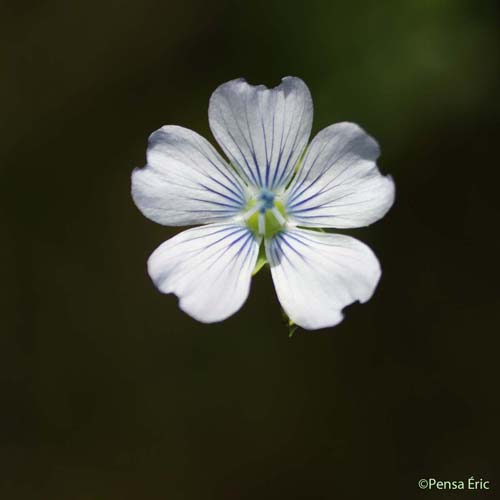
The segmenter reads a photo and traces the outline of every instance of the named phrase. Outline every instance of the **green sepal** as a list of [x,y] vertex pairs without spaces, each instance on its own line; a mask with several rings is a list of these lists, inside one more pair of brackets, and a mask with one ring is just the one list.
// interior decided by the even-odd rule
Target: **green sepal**
[[260,246],[258,258],[251,276],[255,276],[268,262],[265,252],[264,244]]
[[293,338],[292,337],[297,329],[298,329],[298,327],[291,319],[289,322],[289,333],[288,337],[291,338]]
[[297,326],[288,316],[282,308],[282,315],[284,322],[286,325],[288,329],[288,337],[291,338],[294,334],[298,328],[298,324]]

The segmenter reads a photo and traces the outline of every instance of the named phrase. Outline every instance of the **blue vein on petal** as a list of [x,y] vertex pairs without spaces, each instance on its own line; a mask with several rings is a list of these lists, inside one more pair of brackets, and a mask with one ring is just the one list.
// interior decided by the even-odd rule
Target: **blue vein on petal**
[[[237,234],[242,233],[241,235],[231,241],[228,245],[218,249],[201,261],[194,267],[190,268],[191,272],[202,265],[205,265],[207,269],[213,266],[214,261],[219,259],[238,243],[246,237],[231,259],[226,265],[226,270],[229,265],[234,265],[238,257],[242,255],[243,249],[247,249],[241,268],[243,268],[246,261],[248,267],[253,267],[248,259],[253,247],[251,243],[255,241],[253,234],[244,227],[225,226],[208,234],[204,234],[187,239],[180,244],[187,243],[199,239],[205,239],[217,234],[233,230],[215,241],[190,253],[190,258],[194,255],[198,255],[217,244]],[[167,278],[163,273],[158,279],[163,280]]]
[[258,186],[262,187],[263,185],[260,171],[257,159],[255,153],[255,148],[252,135],[248,117],[248,99],[246,99],[245,102],[245,117],[247,125],[250,141],[251,145],[250,150],[251,155],[253,159],[259,181]]
[[[297,193],[297,189],[303,186],[317,161],[328,145],[328,141],[316,155],[311,165],[307,167],[307,173],[306,170],[306,166],[311,150],[309,150],[304,159],[303,164],[302,171],[298,175],[297,182],[290,191],[289,195],[289,199],[293,200],[301,196],[305,192],[313,186],[319,180],[320,180],[328,169],[326,168],[321,171],[314,180],[307,185],[300,193]],[[334,160],[331,164],[332,165],[338,160]]]
[[[242,198],[243,198],[243,191],[240,184],[239,186],[235,179],[231,177],[229,173],[220,167],[209,155],[204,149],[202,142],[201,144],[198,144],[199,148],[199,151],[208,161],[239,193],[238,196],[234,191],[233,194]],[[232,192],[232,191],[229,187],[217,180],[212,176],[208,175],[209,178],[223,187],[228,190]],[[220,160],[224,165],[225,161],[216,154],[215,156],[216,160]],[[210,154],[214,154],[211,151]]]
[[236,208],[240,208],[244,205],[244,201],[243,199],[237,200],[239,199],[235,199],[228,195],[226,195],[216,190],[215,190],[200,182],[199,185],[208,191],[214,194],[218,195],[227,200],[231,201],[236,205],[232,205]]
[[[273,111],[272,120],[272,131],[271,135],[272,139],[271,148],[271,152],[269,156],[268,157],[267,150],[267,141],[265,142],[266,146],[266,188],[270,188],[269,187],[270,161],[272,160],[274,149],[274,143],[275,121],[275,117],[276,113],[274,112]],[[261,120],[264,136],[266,138],[266,134],[263,119],[261,114]]]
[[[288,168],[291,160],[295,152],[301,128],[299,124],[296,128],[294,140],[278,182],[276,182],[276,178],[282,164],[282,159],[284,151],[283,141],[284,129],[283,126],[280,142],[280,151],[276,167],[273,174],[273,180],[270,187],[267,180],[269,176],[267,170],[271,168],[269,163],[271,159],[267,154],[267,143],[264,124],[261,125],[263,129],[266,153],[266,183],[263,184],[257,159],[255,153],[255,148],[248,117],[248,99],[246,99],[244,104],[245,116],[248,132],[248,137],[244,134],[236,117],[232,106],[229,105],[234,122],[240,134],[253,161],[255,169],[251,167],[247,159],[247,155],[244,154],[237,141],[230,131],[226,120],[223,113],[219,110],[219,116],[222,120],[225,126],[225,131],[229,136],[240,154],[246,165],[248,172],[244,172],[253,184],[259,187],[267,187],[273,189],[278,188],[289,176]],[[285,142],[286,145],[293,128],[293,122],[288,127]],[[303,101],[299,123],[305,111],[305,103]],[[284,103],[283,120],[286,115],[286,98]],[[273,141],[274,139],[274,127],[273,129]],[[273,113],[273,123],[275,118]]]
[[[272,183],[271,185],[271,189],[275,189],[275,188],[279,187],[280,183],[276,183],[276,178],[280,168],[284,151],[284,144],[286,145],[291,130],[293,125],[293,123],[290,124],[287,130],[286,140],[283,144],[284,130],[285,129],[284,125],[286,114],[286,106],[287,100],[284,96],[283,119],[283,124],[282,131],[280,139],[280,143],[279,154],[276,166],[274,170]],[[291,154],[293,154],[295,143],[295,141],[291,148]],[[301,129],[298,125],[297,130]],[[284,172],[286,169],[285,165]],[[281,181],[282,174],[280,178]]]
[[[273,188],[276,188],[282,185],[287,179],[289,175],[289,172],[287,172],[290,161],[296,150],[299,133],[301,129],[300,124],[302,120],[305,109],[305,102],[302,103],[302,108],[301,113],[299,121],[298,119],[299,124],[297,127],[294,140],[292,145],[290,148],[290,152],[288,158],[281,174],[280,173],[279,181],[275,183],[273,181]],[[287,141],[292,128],[291,124],[288,130],[287,135],[285,141],[285,145]]]
[[224,227],[219,228],[214,231],[210,233],[191,237],[183,242],[182,243],[193,241],[199,239],[205,239],[212,236],[217,234],[226,232],[231,230],[231,232],[202,248],[208,248],[216,244],[233,235],[241,232],[250,235],[253,239],[253,234],[245,227],[241,226],[227,225],[222,226]]
[[216,179],[209,175],[208,177],[214,182],[216,183],[227,190],[241,201],[244,202],[244,196],[242,191],[240,187],[240,192],[237,192],[233,190]]
[[[242,232],[245,228],[236,228],[236,230],[229,233],[206,245],[188,252],[191,261],[193,257],[199,255],[216,245],[234,235]],[[208,262],[212,259],[218,256],[219,257],[225,253],[232,245],[228,245],[217,249],[195,265],[189,267],[191,272],[197,267]],[[205,234],[180,242],[181,245],[198,239],[205,239],[215,234],[228,231],[228,226],[226,226],[218,231],[207,235]],[[244,232],[236,241],[236,242],[242,239],[249,233]],[[249,237],[253,237],[251,233]]]
[[226,238],[231,236],[242,231],[249,231],[245,228],[231,225],[224,225],[223,227],[219,228],[214,231],[210,233],[197,236],[190,237],[189,239],[185,239],[183,243],[193,241],[202,238],[204,239],[220,233],[222,233],[232,230],[232,232],[214,242],[214,244],[223,240]]
[[[252,249],[252,245],[247,243],[251,243],[253,239],[252,233],[248,233],[245,242],[244,240],[237,250],[231,257],[230,261],[226,263],[225,268],[227,272],[229,268],[233,269],[238,263],[238,259],[241,255],[245,247],[247,250],[239,269],[243,270],[246,262],[248,268],[248,258],[250,253]],[[212,262],[207,266],[207,270],[213,266],[215,256],[218,256],[218,260],[224,255],[237,243],[245,237],[245,234],[244,234],[229,244],[219,256],[216,251],[212,256]],[[221,278],[223,273],[219,273],[216,277],[214,281],[212,282],[212,286],[215,285],[216,281]],[[237,287],[238,279],[233,280],[233,289]]]
[[[314,166],[335,136],[322,146],[321,150],[317,153],[311,165],[307,168],[307,172],[301,178],[297,179],[297,184],[291,189],[289,200],[292,202],[289,206],[299,205],[311,199],[339,186],[339,184],[330,185],[336,180],[344,174],[348,170],[352,163],[349,163],[328,182],[319,192],[314,194],[305,200],[299,201],[294,203],[293,200],[300,198],[303,194],[314,186],[327,172],[331,168],[345,157],[349,152],[349,150],[345,151],[341,154],[337,155],[334,159],[329,161],[329,166],[322,169],[312,181],[304,187],[301,191],[297,193],[297,190],[303,186],[307,180]],[[364,177],[370,177],[370,171],[369,171]],[[308,162],[306,157],[304,160],[304,165]]]
[[[260,185],[255,177],[254,173],[247,160],[246,156],[243,152],[239,146],[237,141],[234,138],[232,134],[228,131],[227,133],[228,133],[232,140],[234,144],[240,153],[247,167],[248,172],[246,172],[243,168],[242,170],[245,175],[250,183],[256,186]],[[235,158],[234,160],[237,165],[238,163]]]
[[[293,210],[294,208],[304,204],[311,200],[320,196],[342,185],[346,186],[349,183],[341,183],[330,185],[331,183],[344,173],[344,170],[334,178],[327,183],[324,187],[317,192],[302,200],[297,200],[301,196],[311,188],[317,181],[320,177],[314,181],[314,183],[308,185],[299,195],[291,197],[291,200],[296,200],[286,206]],[[336,199],[338,200],[344,197],[351,196],[353,192],[350,192]],[[328,203],[332,203],[332,200],[329,200]],[[321,177],[324,175],[322,173]]]
[[[237,141],[231,132],[223,112],[219,109],[219,116],[222,120],[224,124],[225,131],[229,136],[239,152],[247,167],[248,172],[242,169],[248,179],[251,184],[252,182],[255,186],[259,185],[252,169],[248,162],[246,156],[241,149]],[[229,107],[235,123],[241,136],[244,140],[248,149],[251,150],[250,146],[247,139],[242,131],[238,121],[235,116],[231,104]],[[227,156],[233,156],[229,151]],[[236,163],[238,163],[235,158]]]
[[[304,255],[299,252],[288,240],[288,238],[290,238],[298,242],[304,244],[302,245],[307,246],[306,244],[302,242],[291,234],[290,232],[286,233],[286,237],[282,234],[278,233],[277,237],[278,241],[282,242],[304,261],[306,260]],[[280,247],[281,249],[281,244]]]
[[[323,203],[320,204],[313,207],[297,209],[297,208],[318,197],[324,194],[324,190],[310,196],[304,200],[298,201],[286,207],[292,212],[296,211],[301,213],[322,208],[329,208],[341,206],[335,203],[347,197],[352,196],[352,192],[346,193],[338,197],[333,199],[329,199]],[[354,201],[353,204],[357,204]]]
[[296,267],[291,260],[284,250],[281,243],[285,239],[279,234],[271,241],[270,248],[272,253],[274,253],[273,258],[274,256],[274,262],[271,262],[272,265],[277,265],[282,261],[280,260],[284,258],[293,269],[296,269]]
[[266,164],[265,169],[265,182],[264,187],[268,188],[268,181],[270,165],[270,158],[268,153],[267,142],[267,137],[264,122],[262,113],[260,107],[260,103],[261,105],[260,99],[258,99],[259,105],[259,112],[262,131],[263,135],[264,145],[265,160]]
[[[284,127],[283,125],[281,132],[279,151],[276,168],[274,169],[273,178],[271,185],[271,188],[274,189],[275,187],[275,183],[277,174],[279,170],[280,165],[284,150],[283,143],[284,131]],[[286,105],[287,101],[285,97],[284,101],[283,114],[283,119],[286,115]],[[273,116],[273,121],[274,119],[274,114]],[[287,136],[288,138],[288,133]]]
[[208,200],[200,198],[189,197],[188,199],[195,201],[206,203],[208,203],[219,206],[226,207],[233,209],[236,207],[234,206],[226,203],[218,202],[214,200]]
[[230,189],[230,188],[222,183],[211,176],[207,176],[212,180],[231,192],[237,196],[243,197],[243,191],[240,185],[237,184],[234,179],[233,179],[225,172],[214,162],[207,156],[208,161],[212,164],[223,177],[230,182],[235,189],[239,192],[238,194]]

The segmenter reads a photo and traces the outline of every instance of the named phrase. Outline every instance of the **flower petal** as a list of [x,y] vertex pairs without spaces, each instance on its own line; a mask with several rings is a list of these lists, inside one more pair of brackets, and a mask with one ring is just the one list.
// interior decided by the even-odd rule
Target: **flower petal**
[[132,176],[132,193],[135,203],[144,215],[154,221],[164,225],[177,226],[228,220],[244,207],[246,203],[244,184],[210,144],[203,137],[188,129],[176,126],[165,126],[151,134],[149,141],[146,167],[134,169]]
[[276,190],[286,185],[291,177],[309,139],[312,123],[313,111],[312,100],[309,90],[303,81],[295,77],[284,77],[280,86],[270,89],[262,85],[252,86],[243,79],[233,80],[218,87],[210,99],[209,116],[211,130],[224,151],[235,166],[249,182],[255,186]]
[[232,315],[244,304],[249,292],[252,272],[256,262],[260,243],[246,227],[233,224],[211,224],[184,231],[160,245],[148,259],[148,273],[160,291],[164,293],[173,293],[179,297],[179,305],[182,310],[199,321],[206,323],[221,321]]
[[298,174],[293,180],[287,192],[285,204],[287,213],[299,226],[312,227],[353,228],[368,225],[383,217],[392,205],[394,200],[395,188],[392,178],[381,174],[375,163],[380,153],[378,143],[354,123],[340,123],[328,127],[320,132],[310,144]]
[[345,235],[322,233],[310,230],[292,229],[278,234],[271,240],[266,241],[266,252],[271,268],[272,275],[278,297],[283,309],[296,324],[306,329],[317,329],[336,325],[343,320],[342,308],[356,301],[365,302],[371,298],[381,275],[380,265],[376,257],[369,247],[354,238]]

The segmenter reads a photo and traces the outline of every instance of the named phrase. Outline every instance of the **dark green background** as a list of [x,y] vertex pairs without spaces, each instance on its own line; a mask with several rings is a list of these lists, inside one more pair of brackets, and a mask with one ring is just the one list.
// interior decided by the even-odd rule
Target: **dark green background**
[[[499,8],[488,0],[311,1],[79,1],[57,0],[22,2],[2,1],[2,98],[0,186],[1,327],[0,492],[1,500],[151,500],[296,499],[313,500],[455,498],[455,492],[420,492],[416,483],[422,476],[461,481],[472,475],[493,481],[493,491],[468,494],[480,498],[500,494],[500,477],[493,466],[498,459],[499,237]],[[367,305],[349,307],[344,323],[329,331],[299,332],[289,340],[267,270],[254,279],[250,299],[239,313],[222,324],[203,326],[178,310],[175,297],[158,294],[145,272],[148,254],[176,231],[149,222],[135,207],[130,196],[130,172],[143,163],[147,136],[165,123],[189,127],[210,138],[207,115],[208,98],[217,85],[239,76],[273,87],[283,75],[299,75],[310,87],[315,105],[314,132],[336,121],[356,121],[378,139],[382,148],[381,169],[395,177],[398,198],[388,216],[374,226],[351,232],[374,248],[385,270],[374,298]]]

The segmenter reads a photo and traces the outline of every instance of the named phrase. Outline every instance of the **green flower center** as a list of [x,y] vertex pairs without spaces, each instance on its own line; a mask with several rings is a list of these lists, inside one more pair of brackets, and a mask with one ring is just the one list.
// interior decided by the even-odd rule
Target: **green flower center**
[[247,226],[255,233],[265,237],[270,238],[283,229],[286,222],[286,213],[285,208],[282,202],[275,199],[275,194],[267,190],[262,190],[256,197],[250,200],[246,208],[246,215],[245,217]]

